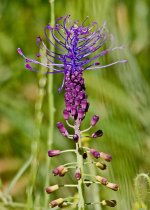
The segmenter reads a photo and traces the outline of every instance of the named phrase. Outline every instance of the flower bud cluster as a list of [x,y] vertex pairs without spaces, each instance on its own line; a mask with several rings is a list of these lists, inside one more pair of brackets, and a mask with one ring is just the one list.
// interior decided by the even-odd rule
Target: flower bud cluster
[[65,93],[64,97],[66,106],[65,110],[63,112],[64,119],[68,121],[69,117],[73,118],[75,120],[77,119],[81,121],[84,119],[85,115],[88,110],[89,106],[89,104],[87,100],[87,96],[85,92],[85,89],[84,80],[82,76],[83,69],[81,68],[79,68],[74,71],[72,70],[70,66],[66,66],[67,72],[65,76],[65,81],[64,85],[65,89]]

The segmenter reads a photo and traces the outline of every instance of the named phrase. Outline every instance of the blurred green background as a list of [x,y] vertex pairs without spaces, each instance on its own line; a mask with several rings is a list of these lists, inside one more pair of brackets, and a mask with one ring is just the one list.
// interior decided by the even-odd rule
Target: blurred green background
[[[71,19],[83,21],[89,15],[89,22],[97,21],[100,27],[106,20],[107,27],[115,37],[115,45],[124,45],[125,49],[116,53],[110,53],[107,57],[106,63],[114,61],[123,58],[128,60],[128,64],[120,64],[109,68],[91,72],[84,73],[89,100],[91,105],[89,111],[83,124],[83,128],[88,127],[91,118],[94,113],[101,116],[101,123],[96,126],[104,131],[104,135],[102,139],[89,141],[88,144],[98,150],[112,154],[113,160],[104,174],[110,180],[119,184],[120,188],[119,192],[113,192],[103,187],[100,188],[100,197],[103,199],[116,199],[118,204],[115,210],[150,210],[150,181],[148,175],[150,171],[150,71],[150,61],[149,57],[150,51],[150,46],[149,42],[150,36],[150,12],[149,14],[150,2],[147,0],[80,0],[55,0],[55,18],[71,13]],[[61,179],[50,177],[50,170],[59,164],[67,162],[71,159],[74,160],[74,156],[66,155],[52,159],[51,166],[48,170],[46,164],[48,146],[47,143],[49,124],[49,107],[48,103],[50,95],[47,92],[47,85],[39,83],[42,78],[45,82],[47,77],[26,71],[24,64],[24,60],[16,53],[19,46],[28,57],[33,58],[38,51],[35,40],[38,35],[44,36],[43,30],[45,25],[49,23],[51,15],[50,5],[48,0],[1,0],[0,3],[0,209],[22,209],[14,204],[14,208],[11,198],[16,203],[29,203],[29,188],[32,182],[32,167],[28,166],[24,173],[20,173],[19,179],[15,183],[14,178],[22,166],[26,168],[25,164],[29,159],[34,149],[32,148],[38,144],[39,150],[37,157],[38,164],[33,197],[34,203],[38,206],[43,206],[45,181],[45,177],[49,176],[50,183],[62,182]],[[64,106],[63,97],[63,92],[59,95],[57,90],[61,84],[62,78],[61,74],[54,76],[52,97],[54,97],[55,110],[54,117],[54,126],[58,120],[63,122],[62,111]],[[52,148],[62,149],[73,148],[75,145],[59,135],[58,130],[54,127],[54,135]],[[63,193],[64,197],[73,194],[75,190],[64,189],[57,192],[57,197]],[[73,170],[68,175],[63,178],[63,182],[74,182]],[[88,191],[87,202],[92,202],[92,197]],[[42,104],[40,111],[35,106],[38,102]],[[43,115],[41,124],[37,114]],[[56,198],[56,193],[49,199]],[[96,209],[95,206],[86,209]],[[9,190],[10,182],[13,187]],[[40,89],[42,92],[42,97],[40,97]],[[142,174],[137,179],[136,178],[138,174]],[[35,142],[38,136],[39,141]],[[106,207],[102,209],[110,209]]]

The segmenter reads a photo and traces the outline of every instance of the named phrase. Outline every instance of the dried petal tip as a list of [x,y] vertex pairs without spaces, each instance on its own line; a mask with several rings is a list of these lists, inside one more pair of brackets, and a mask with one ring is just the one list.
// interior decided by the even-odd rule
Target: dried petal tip
[[57,123],[57,127],[62,135],[66,137],[67,135],[68,137],[68,132],[64,126],[63,123],[59,122]]
[[36,39],[37,42],[41,42],[42,40],[40,36],[39,35]]
[[114,200],[103,200],[101,203],[102,205],[111,207],[115,207],[117,204],[118,203]]
[[101,158],[107,161],[108,162],[110,162],[112,160],[112,156],[108,154],[101,152],[100,153]]
[[53,169],[52,173],[53,173],[54,176],[60,175],[63,170],[64,170],[64,166],[62,165],[58,166],[57,168]]
[[97,181],[101,183],[103,185],[107,185],[108,184],[108,180],[106,178],[99,176],[97,176],[95,177]]
[[102,136],[103,135],[103,131],[101,130],[99,130],[95,132],[90,136],[93,138],[97,138]]
[[23,55],[22,51],[19,47],[17,50],[17,52],[21,55]]
[[95,65],[100,65],[100,62],[95,62]]
[[89,156],[87,156],[87,152],[84,152],[82,155],[83,159],[85,159]]
[[39,57],[42,55],[39,53],[37,53],[36,56]]
[[119,190],[119,186],[117,184],[108,182],[108,184],[106,186],[111,189],[115,191],[118,191]]
[[94,115],[91,120],[91,124],[90,122],[91,126],[97,125],[96,124],[99,120],[99,116],[95,115]]
[[58,188],[59,190],[59,186],[57,185],[52,185],[54,186],[50,186],[45,189],[48,194],[49,194],[57,190]]
[[64,199],[62,198],[58,198],[58,199],[51,201],[50,204],[51,208],[53,208],[60,205],[64,202]]
[[75,173],[75,178],[78,180],[82,179],[81,178],[81,174],[79,169],[77,169]]
[[30,70],[34,70],[33,69],[29,64],[26,64],[25,67]]
[[106,164],[99,162],[97,162],[96,165],[99,169],[104,170],[107,168]]
[[73,140],[76,142],[78,142],[79,136],[76,134],[73,135]]
[[60,175],[59,176],[61,177],[65,175],[68,171],[69,170],[62,165],[59,166],[54,169],[53,170],[52,172],[54,176]]
[[48,156],[51,157],[57,156],[61,154],[61,151],[59,150],[49,150],[48,152]]
[[99,152],[94,149],[90,149],[90,152],[97,160],[100,156],[100,152]]
[[60,177],[63,177],[68,171],[68,169],[64,167],[64,168],[59,174]]

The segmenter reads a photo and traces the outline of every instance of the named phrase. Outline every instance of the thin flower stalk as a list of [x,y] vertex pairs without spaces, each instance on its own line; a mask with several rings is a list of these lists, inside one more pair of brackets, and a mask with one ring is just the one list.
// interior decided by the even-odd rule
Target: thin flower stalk
[[[53,75],[48,75],[47,82],[47,87],[48,99],[49,117],[49,126],[48,133],[47,146],[50,150],[52,148],[54,133],[54,117],[55,107],[54,103],[53,88]],[[49,1],[50,5],[50,9],[51,17],[50,15],[51,21],[51,25],[53,26],[55,21],[54,20],[54,15],[55,17],[54,10],[54,1],[56,0],[51,0]],[[48,158],[46,160],[46,170],[48,170],[50,166],[51,162],[51,160],[52,159]],[[46,209],[46,205],[47,207],[49,197],[45,194],[44,199],[44,205]],[[47,173],[45,181],[45,187],[49,185],[50,183],[49,177]],[[50,44],[50,49],[51,51],[55,51],[55,48],[51,45]],[[53,63],[54,62],[54,58],[52,58]]]

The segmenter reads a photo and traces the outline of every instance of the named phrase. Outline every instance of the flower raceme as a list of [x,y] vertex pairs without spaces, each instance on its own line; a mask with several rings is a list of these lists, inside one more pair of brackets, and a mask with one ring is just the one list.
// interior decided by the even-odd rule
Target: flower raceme
[[[32,67],[33,64],[37,65],[41,65],[47,68],[44,74],[63,74],[64,76],[62,84],[59,89],[59,93],[64,87],[64,97],[65,107],[63,111],[63,116],[68,126],[74,129],[74,133],[70,135],[62,122],[57,122],[57,127],[61,134],[68,139],[72,139],[75,145],[76,149],[72,150],[66,150],[62,151],[58,150],[48,150],[48,156],[51,157],[58,156],[65,152],[75,152],[76,156],[76,162],[64,164],[57,167],[52,171],[53,175],[56,176],[62,177],[67,173],[69,168],[75,168],[75,178],[79,195],[79,199],[77,205],[79,210],[84,210],[85,208],[86,203],[83,196],[83,185],[89,186],[93,183],[105,185],[106,187],[116,191],[118,190],[118,185],[107,181],[107,179],[98,175],[93,177],[95,180],[86,181],[87,174],[84,174],[84,164],[95,164],[98,169],[105,170],[107,167],[104,161],[110,162],[112,158],[111,155],[90,148],[84,147],[82,140],[82,134],[93,128],[99,122],[99,116],[95,115],[92,117],[89,128],[82,131],[80,130],[80,126],[86,115],[90,106],[90,104],[87,99],[86,89],[83,76],[83,72],[86,70],[92,71],[108,67],[120,63],[125,63],[127,60],[119,60],[102,66],[99,59],[112,51],[122,49],[122,46],[116,47],[112,47],[112,45],[106,50],[106,44],[108,41],[112,41],[112,37],[107,30],[105,24],[100,28],[98,28],[98,24],[94,21],[91,25],[85,26],[85,22],[87,19],[80,25],[78,21],[72,22],[69,15],[67,16],[58,18],[54,26],[47,25],[44,30],[45,37],[52,48],[48,48],[40,36],[37,37],[36,41],[41,53],[37,53],[37,60],[31,59],[25,56],[20,48],[18,48],[18,53],[25,59],[26,63],[25,65],[28,70],[38,72],[37,68]],[[49,203],[52,208],[56,206],[61,207],[64,205],[70,205],[71,202],[64,198],[59,198]],[[112,207],[116,206],[116,201],[112,200],[104,200],[98,203],[105,205]],[[88,137],[91,138],[100,138],[103,134],[103,130],[97,130]],[[49,194],[60,188],[57,184],[46,188],[46,192]],[[99,160],[98,162],[92,161],[86,161],[90,154],[92,158]],[[39,58],[45,56],[46,63],[42,63]],[[75,185],[61,185],[61,187],[71,187]],[[74,123],[73,125],[69,123],[70,117]],[[94,206],[94,203],[90,204]]]

